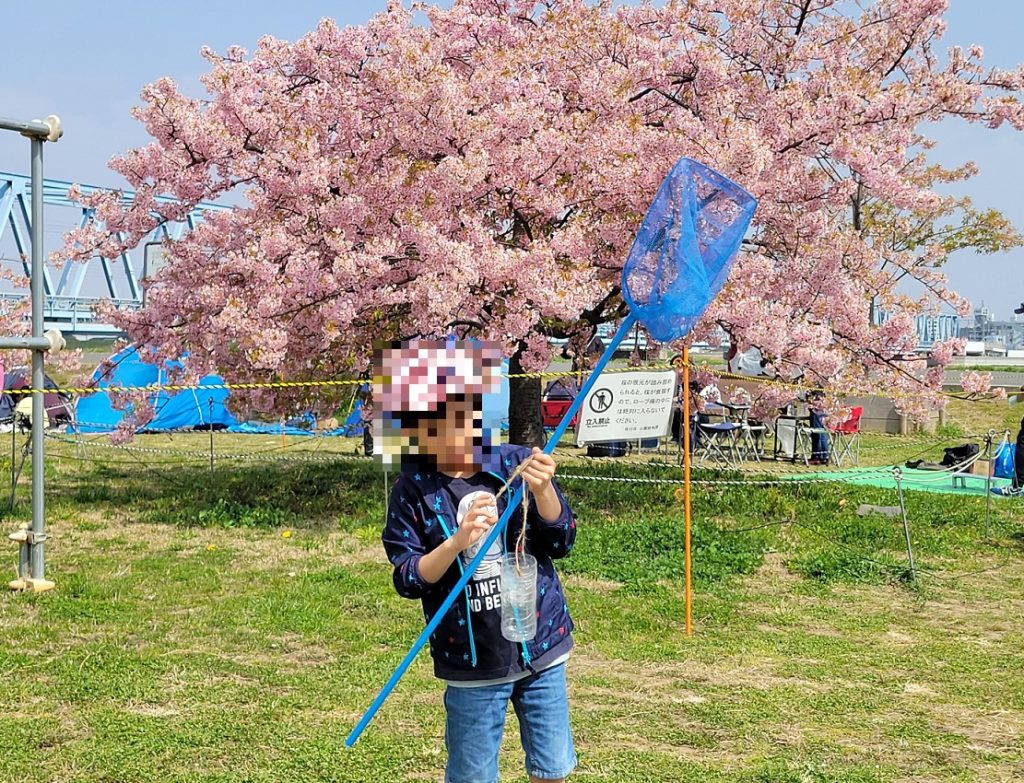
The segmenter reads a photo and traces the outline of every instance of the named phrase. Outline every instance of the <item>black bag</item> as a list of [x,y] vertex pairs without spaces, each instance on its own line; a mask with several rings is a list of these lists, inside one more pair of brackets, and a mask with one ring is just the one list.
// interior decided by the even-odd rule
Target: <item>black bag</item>
[[628,448],[628,443],[625,441],[612,441],[614,442],[587,444],[587,457],[621,457],[626,455]]
[[960,446],[944,449],[944,456],[940,464],[945,467],[954,467],[969,460],[978,454],[981,448],[976,444],[965,444]]

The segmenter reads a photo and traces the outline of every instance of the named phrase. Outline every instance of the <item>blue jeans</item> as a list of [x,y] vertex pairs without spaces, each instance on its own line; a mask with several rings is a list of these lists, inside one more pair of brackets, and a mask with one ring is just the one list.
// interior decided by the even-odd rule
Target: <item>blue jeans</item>
[[445,738],[448,755],[445,783],[494,783],[499,780],[498,759],[509,699],[518,717],[527,773],[541,779],[558,779],[566,776],[575,768],[576,760],[570,728],[564,663],[513,683],[473,688],[447,687],[443,698],[447,714]]
[[[827,463],[830,457],[829,450],[829,441],[827,435],[816,433],[811,435],[812,449],[812,458],[818,460],[822,460]],[[810,424],[812,428],[821,429],[825,429],[825,415],[814,410],[811,414]]]

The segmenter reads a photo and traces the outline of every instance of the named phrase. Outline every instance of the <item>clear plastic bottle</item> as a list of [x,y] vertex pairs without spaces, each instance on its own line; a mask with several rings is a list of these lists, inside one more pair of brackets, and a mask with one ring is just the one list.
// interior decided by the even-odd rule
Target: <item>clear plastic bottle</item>
[[508,553],[503,557],[501,572],[501,628],[503,637],[510,641],[519,642],[532,640],[536,636],[537,570],[537,561],[533,555]]

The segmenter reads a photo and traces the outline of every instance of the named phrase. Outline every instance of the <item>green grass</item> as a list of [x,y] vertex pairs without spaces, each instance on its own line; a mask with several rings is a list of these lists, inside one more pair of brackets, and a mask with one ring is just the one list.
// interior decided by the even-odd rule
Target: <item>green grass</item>
[[[891,490],[823,484],[760,487],[700,484],[694,488],[694,636],[684,635],[682,507],[674,485],[564,479],[563,486],[579,517],[579,540],[573,555],[559,563],[578,628],[569,672],[580,781],[842,782],[1011,780],[1024,765],[1024,561],[1024,506],[994,501],[990,538],[983,537],[985,500],[910,492],[906,496],[920,578],[910,584],[900,521],[856,514],[858,504],[894,505]],[[43,595],[0,594],[0,680],[5,708],[0,718],[0,781],[385,781],[441,779],[444,760],[441,691],[423,654],[354,750],[344,748],[344,737],[422,627],[420,607],[395,595],[379,543],[385,484],[371,465],[351,461],[244,463],[226,457],[245,448],[275,449],[279,440],[216,440],[217,468],[162,452],[122,452],[90,446],[83,462],[72,446],[54,444],[48,464],[49,572],[58,589]],[[678,478],[679,470],[620,461],[587,465],[591,475]],[[502,762],[503,779],[522,779],[515,718],[510,716]],[[204,450],[203,437],[140,438],[137,447]],[[922,444],[889,438],[876,458],[907,458]],[[27,487],[3,529],[28,518]],[[737,478],[699,471],[697,479]]]

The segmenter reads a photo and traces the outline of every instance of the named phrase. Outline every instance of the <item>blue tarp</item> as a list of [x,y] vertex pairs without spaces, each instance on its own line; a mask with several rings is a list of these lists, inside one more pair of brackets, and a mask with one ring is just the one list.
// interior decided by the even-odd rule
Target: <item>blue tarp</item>
[[[200,427],[226,428],[237,424],[237,420],[224,406],[230,391],[223,388],[200,388],[204,386],[214,387],[224,383],[219,375],[207,375],[198,382],[199,388],[177,392],[158,390],[148,397],[155,410],[155,416],[141,432]],[[93,373],[93,382],[100,390],[112,387],[163,385],[169,383],[166,370],[144,361],[134,348],[128,347],[108,360],[114,366],[108,377],[102,377],[101,367]],[[75,415],[75,427],[81,433],[100,433],[112,431],[122,420],[124,412],[113,408],[110,396],[104,391],[79,397]],[[181,364],[169,363],[172,369]]]
[[[310,414],[290,419],[286,423],[253,421],[239,422],[225,407],[230,390],[222,388],[198,388],[178,392],[158,391],[149,397],[156,410],[156,415],[140,433],[179,429],[213,427],[241,434],[307,435],[356,437],[362,434],[362,401],[357,397],[343,424],[331,430],[316,429],[316,419]],[[93,373],[93,383],[100,390],[110,387],[146,386],[169,383],[166,370],[144,361],[134,348],[127,348],[110,358],[113,369],[107,378],[101,378],[101,367]],[[112,407],[110,396],[103,391],[79,397],[75,415],[77,431],[83,433],[105,433],[113,431],[122,420],[123,412]],[[484,397],[484,420],[492,426],[508,429],[509,388],[506,362],[503,366],[500,390]],[[198,386],[220,386],[224,380],[218,375],[207,375],[198,382]],[[180,367],[180,363],[173,362],[168,365],[170,369]],[[295,426],[303,421],[309,426]]]
[[[352,409],[345,421],[337,431],[337,434],[342,434],[353,437],[362,434],[363,427],[362,418],[363,409],[362,402],[358,394]],[[365,385],[360,391],[367,388]]]
[[335,436],[352,437],[361,436],[363,429],[362,416],[362,402],[356,398],[353,408],[342,425],[331,429],[316,429],[316,418],[310,413],[295,418],[287,419],[284,423],[278,422],[247,421],[233,425],[228,428],[229,432],[241,434],[293,435],[298,436]]

